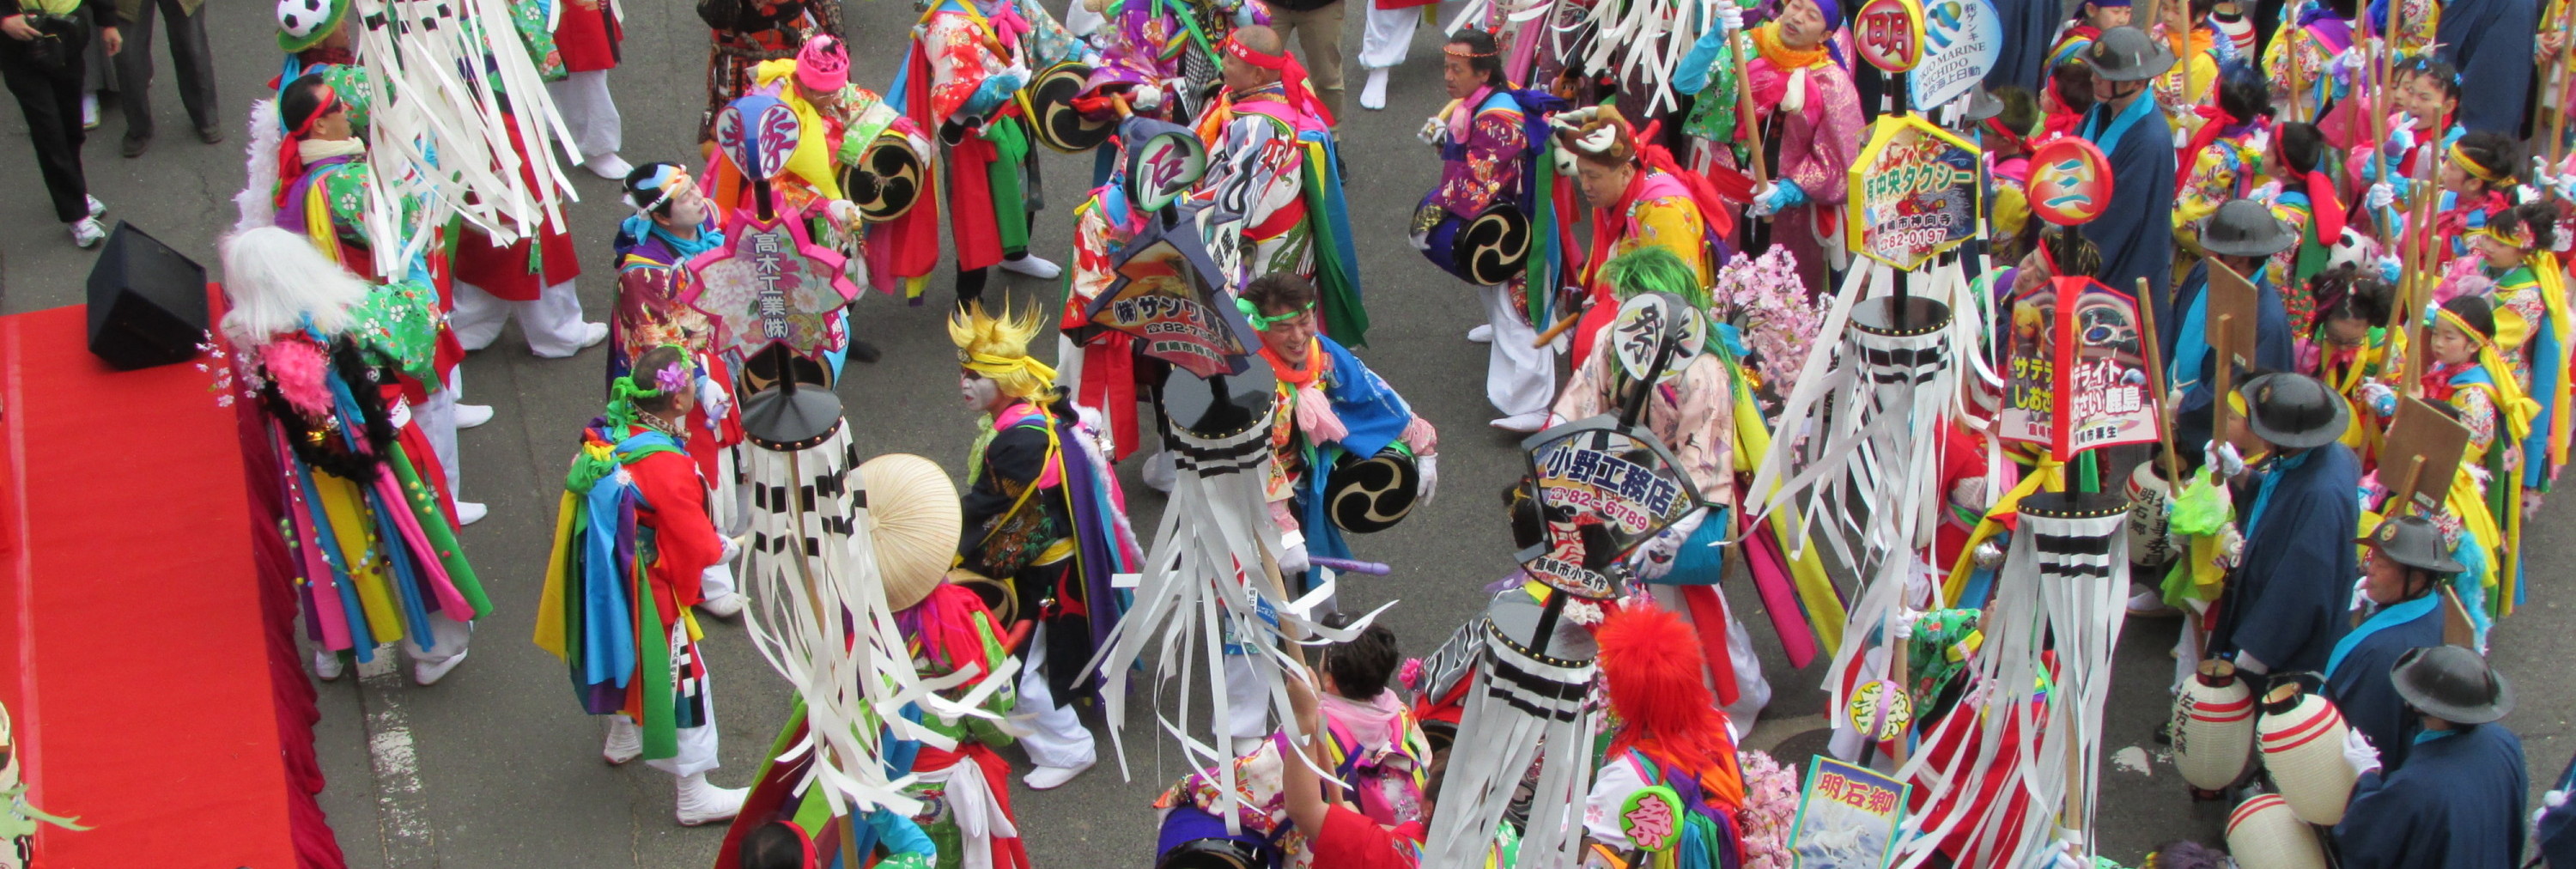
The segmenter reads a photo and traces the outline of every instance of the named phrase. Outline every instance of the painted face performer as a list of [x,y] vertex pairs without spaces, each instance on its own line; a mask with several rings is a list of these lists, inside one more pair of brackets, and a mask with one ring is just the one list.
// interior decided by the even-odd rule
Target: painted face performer
[[[1559,159],[1560,171],[1570,161],[1580,197],[1592,210],[1592,241],[1579,282],[1591,299],[1582,319],[1573,329],[1572,355],[1578,369],[1587,362],[1600,330],[1609,323],[1617,308],[1616,289],[1607,276],[1606,263],[1645,247],[1663,248],[1690,269],[1695,286],[1708,287],[1718,265],[1728,258],[1724,247],[1715,242],[1729,220],[1710,197],[1699,194],[1666,158],[1652,161],[1631,124],[1612,107],[1575,109],[1552,118],[1559,144],[1572,160]],[[1497,427],[1515,431],[1537,431],[1546,420],[1497,420]]]
[[[1452,104],[1424,124],[1422,137],[1440,150],[1442,178],[1418,208],[1412,232],[1415,246],[1445,269],[1458,274],[1457,238],[1467,223],[1498,204],[1515,208],[1520,215],[1532,215],[1539,199],[1553,194],[1540,176],[1547,142],[1544,118],[1524,106],[1521,95],[1505,76],[1499,48],[1492,34],[1472,28],[1460,31],[1443,46],[1442,73]],[[1539,298],[1531,298],[1529,272],[1517,268],[1500,284],[1477,288],[1489,322],[1471,331],[1470,338],[1490,344],[1486,396],[1505,422],[1524,428],[1544,414],[1554,391],[1555,352],[1552,345],[1533,347],[1538,333],[1554,321],[1545,280]],[[1533,247],[1550,241],[1533,234]],[[1491,279],[1485,275],[1461,275],[1472,280]]]
[[644,757],[649,765],[678,777],[676,818],[684,827],[730,819],[738,813],[748,790],[711,786],[705,774],[720,765],[708,666],[697,642],[701,633],[690,608],[706,600],[706,589],[732,587],[730,562],[742,547],[719,533],[707,510],[707,484],[686,451],[686,421],[696,402],[696,375],[686,351],[666,344],[638,355],[629,374],[617,379],[607,412],[585,429],[582,450],[571,465],[537,624],[536,643],[566,661],[586,712],[610,717],[603,757],[614,765]]
[[946,200],[924,199],[909,212],[884,226],[893,250],[890,277],[906,280],[906,295],[916,297],[939,258],[938,221],[944,209],[957,255],[957,301],[962,309],[981,298],[994,266],[1043,281],[1061,274],[1059,265],[1028,252],[1029,227],[1043,195],[1027,123],[1014,96],[1042,69],[1089,49],[1071,38],[1041,5],[1019,0],[928,0],[898,80],[906,85],[888,96],[899,112],[938,140]]
[[315,674],[328,681],[343,673],[348,655],[370,662],[377,644],[401,639],[419,684],[433,684],[463,661],[474,620],[490,613],[490,604],[458,543],[443,478],[393,371],[408,345],[432,328],[434,298],[375,291],[315,251],[307,241],[275,227],[253,227],[225,241],[226,290],[232,303],[221,327],[268,417],[263,452],[250,457],[254,468],[267,467],[278,525],[290,535],[309,632],[317,639]]
[[972,451],[964,507],[964,528],[950,580],[974,588],[1006,623],[1035,622],[1018,688],[1020,703],[1033,710],[1033,732],[1021,740],[1037,767],[1024,781],[1035,790],[1057,788],[1097,762],[1095,743],[1070,704],[1097,690],[1082,668],[1120,614],[1110,578],[1138,561],[1120,495],[1089,427],[1081,423],[1071,402],[1053,385],[1054,371],[1029,355],[1027,344],[1042,324],[1036,310],[995,318],[977,304],[951,317],[948,332],[958,348],[961,393],[983,429]]
[[1239,28],[1222,44],[1225,100],[1202,115],[1197,130],[1209,145],[1209,169],[1191,198],[1217,210],[1227,238],[1211,238],[1211,247],[1236,288],[1259,276],[1286,272],[1312,282],[1319,292],[1322,330],[1347,346],[1364,346],[1368,320],[1360,295],[1357,264],[1340,183],[1331,114],[1308,87],[1305,69],[1286,53],[1278,33],[1265,25]]

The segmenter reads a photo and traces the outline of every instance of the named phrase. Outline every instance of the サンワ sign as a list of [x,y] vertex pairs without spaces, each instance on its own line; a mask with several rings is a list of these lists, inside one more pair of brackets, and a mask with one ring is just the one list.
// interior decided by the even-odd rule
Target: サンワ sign
[[1853,251],[1904,270],[1912,270],[1939,253],[1961,244],[1975,234],[1979,210],[1978,149],[1915,115],[1881,117],[1850,171],[1846,205],[1847,241]]

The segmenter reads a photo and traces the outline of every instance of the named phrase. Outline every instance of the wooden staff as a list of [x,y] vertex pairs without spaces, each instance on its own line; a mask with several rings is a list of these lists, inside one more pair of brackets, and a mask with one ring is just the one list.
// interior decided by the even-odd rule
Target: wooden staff
[[[2198,94],[2194,87],[2189,38],[2194,25],[2188,9],[2190,0],[2171,0],[2168,8],[2172,14],[2168,18],[2178,23],[2169,37],[2179,68],[2181,86],[2176,105],[2186,107],[2198,105]],[[2210,122],[2204,118],[2203,123]]]
[[[2214,385],[2212,406],[2212,431],[2214,439],[2223,443],[2229,441],[2227,422],[2230,411],[2229,402],[2232,394],[2234,358],[2233,347],[2215,348],[2219,356],[2214,367]],[[2220,335],[2233,335],[2232,324],[2234,317],[2233,313],[2221,313],[2217,321]]]
[[[2380,37],[2376,63],[2373,67],[2375,78],[2369,89],[2369,116],[2373,161],[2378,182],[2394,184],[2390,173],[2390,163],[2384,153],[2389,134],[2387,120],[2389,112],[2387,84],[2391,76],[2394,34],[2402,31],[2403,0],[2391,0],[2388,32],[2376,34]],[[2384,208],[2372,215],[2379,241],[2385,243],[2390,240],[2389,215]],[[2366,35],[2375,35],[2366,11],[2361,17]]]
[[2151,297],[2148,279],[2141,277],[2136,282],[2140,310],[2144,323],[2143,342],[2152,406],[2158,408],[2158,434],[2166,480],[2171,492],[2178,493],[2183,485],[2180,461],[2173,438],[2172,425],[2162,411],[2168,408],[2164,362],[2161,355],[2159,329],[2152,304],[2143,303]]
[[[1747,72],[1747,54],[1752,45],[1740,27],[1729,35],[1730,51],[1738,92],[1738,129],[1748,143],[1749,159],[1755,188],[1759,189],[1767,180],[1767,167],[1759,129],[1757,105],[1750,92],[1750,84]],[[1733,2],[1733,0],[1718,0],[1718,2]]]
[[2430,300],[2432,278],[2424,274],[2437,263],[2436,250],[2438,238],[2432,227],[2435,197],[2427,196],[2417,206],[2416,217],[2411,221],[2416,241],[2413,266],[2406,269],[2416,292],[2404,294],[2412,310],[2406,321],[2407,342],[2404,349],[2407,356],[2405,391],[2410,395],[2420,395],[2422,375],[2428,354],[2423,341],[2425,325],[2420,302]]
[[2303,121],[2299,113],[2300,103],[2304,96],[2305,82],[2300,69],[2300,55],[2299,34],[2304,30],[2293,22],[2282,35],[2281,46],[2289,83],[2289,104],[2283,108],[2287,121]]
[[1533,349],[1547,346],[1566,331],[1575,325],[1583,315],[1583,310],[1578,309],[1575,313],[1569,315],[1559,320],[1538,336],[1530,345]]

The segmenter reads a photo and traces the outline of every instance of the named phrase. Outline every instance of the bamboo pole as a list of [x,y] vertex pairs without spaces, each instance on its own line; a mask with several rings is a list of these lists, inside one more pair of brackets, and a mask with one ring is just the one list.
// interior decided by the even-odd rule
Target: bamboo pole
[[2157,409],[2158,437],[2169,491],[2178,494],[2183,484],[2180,461],[2173,438],[2172,425],[2164,411],[2168,410],[2165,364],[2161,354],[2159,327],[2152,304],[2146,304],[2151,289],[2148,280],[2142,276],[2135,281],[2144,325],[2143,349],[2147,362],[2149,388],[2153,393],[2151,400]]

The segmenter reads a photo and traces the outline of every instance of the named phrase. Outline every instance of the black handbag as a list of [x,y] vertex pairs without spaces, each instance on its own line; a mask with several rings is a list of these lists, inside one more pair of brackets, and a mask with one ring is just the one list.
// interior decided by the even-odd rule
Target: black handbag
[[39,32],[39,37],[21,43],[26,50],[29,63],[43,72],[61,73],[71,69],[88,43],[90,36],[90,25],[84,18],[40,12],[23,13],[27,24]]

